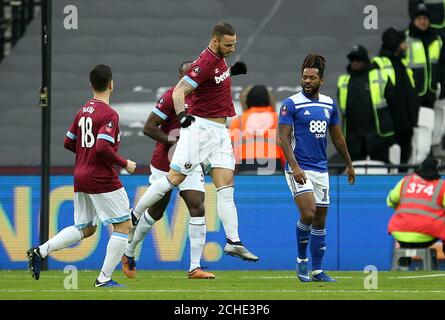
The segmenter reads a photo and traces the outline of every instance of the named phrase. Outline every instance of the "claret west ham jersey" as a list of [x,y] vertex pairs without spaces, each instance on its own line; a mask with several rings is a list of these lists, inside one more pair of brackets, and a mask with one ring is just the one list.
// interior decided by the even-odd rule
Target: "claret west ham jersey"
[[117,153],[120,141],[119,128],[119,117],[116,111],[103,101],[91,99],[77,113],[67,135],[71,139],[76,141],[76,161],[74,171],[74,191],[94,194],[110,192],[122,188],[118,175],[113,165],[99,155],[96,151],[96,143],[98,139],[104,139],[112,143],[114,149]]
[[236,115],[232,99],[230,70],[224,58],[219,57],[207,47],[201,54],[198,59],[193,62],[189,70],[183,79],[195,88],[191,95],[191,106],[189,112],[190,114],[205,118],[211,118],[232,117]]
[[[159,100],[156,106],[152,112],[154,113],[164,120],[160,125],[160,129],[168,135],[170,134],[173,136],[178,136],[180,127],[174,107],[172,96],[173,91],[175,87],[172,87],[164,93],[162,97]],[[161,142],[157,141],[152,157],[151,161],[151,165],[160,170],[166,172],[170,171],[170,166],[169,151],[172,146]],[[188,110],[191,98],[190,95],[185,97],[185,106],[186,110]]]

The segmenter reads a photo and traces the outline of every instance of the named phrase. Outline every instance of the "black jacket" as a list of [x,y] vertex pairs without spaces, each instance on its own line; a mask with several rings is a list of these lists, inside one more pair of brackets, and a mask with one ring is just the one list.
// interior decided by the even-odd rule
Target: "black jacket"
[[[430,21],[432,24],[436,24],[441,25],[445,20],[445,7],[444,9],[445,3],[443,2],[439,2],[437,3],[425,3],[425,5],[430,15]],[[414,16],[418,4],[423,3],[425,2],[422,0],[409,0],[409,4],[408,6],[409,14],[412,21]]]
[[380,56],[386,56],[391,60],[395,73],[396,83],[394,88],[395,89],[388,93],[387,101],[394,119],[394,124],[396,131],[412,131],[413,128],[417,126],[419,107],[420,107],[417,94],[412,86],[408,75],[407,70],[400,57],[394,55],[386,50],[381,49]]
[[[441,88],[440,99],[445,98],[445,48],[442,46],[438,63],[433,65],[432,70],[428,70],[428,77],[432,76],[431,86],[433,90],[437,91],[437,83],[440,83],[442,90]],[[425,49],[425,54],[427,58],[427,64],[429,64],[428,48],[432,42],[436,40],[438,36],[431,28],[425,31],[421,31],[411,23],[409,27],[409,36],[413,38],[421,40]],[[419,98],[420,105],[432,108],[434,107],[434,103],[436,99],[436,92],[432,91],[428,88],[427,92]],[[419,92],[423,90],[424,81],[426,81],[424,73],[424,69],[413,69],[416,86],[416,91]]]
[[[347,70],[350,75],[350,79],[348,85],[348,92],[344,117],[346,125],[345,137],[347,142],[348,148],[351,153],[359,153],[362,144],[361,141],[365,141],[368,151],[372,152],[383,147],[389,147],[394,141],[394,137],[382,137],[378,135],[376,127],[376,121],[372,105],[370,88],[369,83],[369,71],[379,67],[374,64],[371,64],[359,71],[352,71],[349,64]],[[385,97],[390,94],[390,90],[395,90],[389,82],[385,91]],[[391,127],[393,124],[392,119],[388,119],[391,121]]]

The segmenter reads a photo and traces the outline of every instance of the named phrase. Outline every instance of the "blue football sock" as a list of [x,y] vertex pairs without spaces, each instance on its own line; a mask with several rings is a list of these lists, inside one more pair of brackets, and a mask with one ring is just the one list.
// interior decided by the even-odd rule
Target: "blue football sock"
[[318,229],[312,228],[311,233],[310,249],[312,258],[312,270],[315,271],[322,270],[322,262],[326,249],[326,228]]
[[302,223],[298,219],[296,229],[297,242],[298,252],[298,258],[302,259],[306,259],[307,257],[307,247],[309,243],[309,241],[311,230],[311,225],[306,225]]

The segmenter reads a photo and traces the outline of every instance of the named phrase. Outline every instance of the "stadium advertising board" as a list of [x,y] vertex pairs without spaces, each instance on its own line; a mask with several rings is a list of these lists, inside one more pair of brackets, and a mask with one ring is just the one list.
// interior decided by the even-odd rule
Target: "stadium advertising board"
[[[256,263],[246,263],[235,258],[223,255],[225,240],[224,231],[216,212],[216,190],[208,180],[206,186],[206,207],[207,239],[203,254],[202,265],[215,270],[294,270],[296,255],[295,226],[298,213],[283,176],[237,176],[235,194],[239,218],[239,229],[241,240],[261,259]],[[393,210],[386,207],[385,199],[388,192],[401,177],[395,176],[359,176],[355,186],[348,185],[346,176],[331,176],[331,206],[329,210],[327,226],[327,249],[324,266],[329,270],[362,270],[367,265],[374,265],[380,270],[387,270],[391,268],[392,239],[386,232],[387,223]],[[26,249],[38,243],[39,233],[40,178],[36,176],[2,176],[0,182],[0,269],[27,269]],[[175,190],[163,219],[157,222],[136,253],[138,269],[184,270],[188,268],[189,260],[188,225],[188,212],[185,204]],[[67,249],[53,253],[49,260],[49,269],[62,269],[68,264],[83,269],[97,269],[101,266],[111,229],[99,225],[95,235]],[[50,237],[73,222],[73,176],[52,176],[50,202]],[[132,205],[147,188],[147,176],[121,176]]]

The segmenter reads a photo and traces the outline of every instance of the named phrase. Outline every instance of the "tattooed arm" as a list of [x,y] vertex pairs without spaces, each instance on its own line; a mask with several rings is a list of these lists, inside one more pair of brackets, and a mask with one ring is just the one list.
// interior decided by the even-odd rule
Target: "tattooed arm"
[[176,86],[172,94],[173,102],[176,114],[180,115],[180,113],[185,111],[184,104],[185,106],[185,96],[186,96],[192,92],[195,88],[193,86],[183,79],[181,79]]

